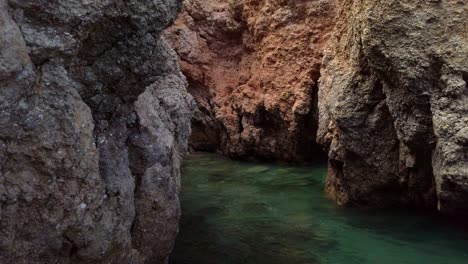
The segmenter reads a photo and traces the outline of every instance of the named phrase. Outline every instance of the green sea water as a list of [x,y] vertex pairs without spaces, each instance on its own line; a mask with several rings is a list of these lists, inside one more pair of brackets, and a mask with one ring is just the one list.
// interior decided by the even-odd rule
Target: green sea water
[[409,211],[395,210],[371,210],[347,209],[339,207],[326,197],[323,190],[326,169],[324,165],[305,167],[289,167],[276,165],[233,161],[217,155],[207,154],[195,154],[187,157],[182,167],[182,214],[180,231],[171,260],[172,264],[348,264],[468,264],[468,233],[464,229],[452,225],[444,219]]

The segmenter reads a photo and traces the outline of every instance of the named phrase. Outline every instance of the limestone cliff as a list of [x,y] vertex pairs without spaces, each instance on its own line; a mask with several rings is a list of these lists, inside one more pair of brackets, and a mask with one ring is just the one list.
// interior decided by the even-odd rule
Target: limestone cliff
[[466,214],[468,205],[468,114],[468,6],[465,1],[450,0],[444,1],[427,1],[413,0],[407,1],[339,0],[338,5],[338,15],[336,29],[323,64],[319,96],[320,119],[319,140],[329,148],[329,172],[326,189],[340,204],[366,206],[411,205],[438,209],[445,213]]
[[282,1],[278,0],[238,1],[208,0],[186,0],[183,13],[176,22],[165,34],[180,57],[181,68],[189,82],[189,91],[199,104],[192,122],[193,133],[189,144],[196,150],[219,150],[232,157],[252,157],[273,160],[297,161],[314,159],[322,149],[315,144],[315,136],[317,120],[316,100],[317,86],[323,50],[333,28],[335,9],[333,0]]
[[136,0],[120,1],[114,0],[92,1],[70,0],[57,1],[43,0],[0,0],[0,259],[0,263],[163,263],[170,251],[176,234],[180,209],[178,200],[180,180],[179,170],[180,156],[186,149],[186,141],[189,135],[191,114],[194,107],[191,96],[186,93],[186,81],[178,67],[175,54],[160,36],[160,32],[174,20],[181,7],[179,0]]

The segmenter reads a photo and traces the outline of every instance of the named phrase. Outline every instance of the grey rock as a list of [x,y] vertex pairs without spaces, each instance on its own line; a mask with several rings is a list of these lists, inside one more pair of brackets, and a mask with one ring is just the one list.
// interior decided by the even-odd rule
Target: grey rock
[[181,7],[180,1],[118,0],[89,1],[75,0],[54,1],[44,0],[0,0],[0,253],[0,263],[163,263],[171,250],[178,229],[180,178],[179,168],[181,156],[187,149],[186,141],[190,133],[190,121],[194,105],[192,98],[186,91],[186,81],[178,67],[175,54],[160,36],[160,32],[174,20]]
[[468,206],[468,150],[466,129],[468,125],[468,39],[467,35],[468,21],[468,7],[464,1],[355,1],[341,0],[335,35],[324,59],[319,96],[320,125],[318,135],[320,142],[329,149],[329,161],[330,167],[327,183],[327,190],[339,203],[348,205],[371,206],[406,205],[438,209],[444,213],[466,214]]

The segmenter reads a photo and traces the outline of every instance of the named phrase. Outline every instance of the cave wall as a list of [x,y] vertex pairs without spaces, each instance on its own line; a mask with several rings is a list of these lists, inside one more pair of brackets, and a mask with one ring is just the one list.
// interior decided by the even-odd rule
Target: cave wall
[[405,205],[439,210],[444,213],[466,214],[468,194],[468,6],[462,1],[420,1],[323,0],[293,1],[267,0],[246,1],[186,0],[181,16],[164,35],[177,52],[178,58],[160,33],[174,21],[182,5],[180,0],[80,1],[0,0],[0,263],[164,263],[172,248],[179,220],[180,164],[192,126],[191,147],[197,150],[220,151],[232,157],[293,161],[316,159],[321,154],[316,140],[328,150],[329,166],[326,190],[339,204],[375,207]]
[[346,205],[371,206],[407,205],[440,210],[445,213],[466,214],[468,194],[468,106],[468,7],[465,1],[400,1],[342,0],[337,3],[338,13],[336,28],[323,62],[319,95],[320,126],[317,139],[329,149],[329,171],[327,181],[327,191],[338,203]]
[[164,33],[178,54],[182,70],[188,79],[190,93],[194,95],[198,107],[193,119],[193,132],[190,145],[195,150],[219,151],[232,157],[293,161],[313,160],[320,157],[320,148],[313,143],[317,141],[327,150],[329,165],[326,190],[340,204],[366,207],[405,206],[434,209],[449,213],[462,211],[467,197],[467,98],[467,5],[462,1],[393,1],[379,2],[366,0],[314,1],[284,1],[268,0],[246,1],[187,0],[180,18]]
[[321,62],[324,49],[333,29],[335,10],[335,1],[329,0],[288,1],[272,0],[244,1],[201,0],[185,0],[184,9],[176,23],[164,33],[167,38],[180,57],[180,65],[189,82],[189,90],[197,102],[198,107],[192,121],[193,134],[189,143],[194,150],[214,151],[218,150],[229,157],[292,161],[296,162],[315,159],[322,155],[322,148],[316,144],[315,136],[317,127],[317,100],[316,96]]
[[186,90],[187,83],[177,64],[176,55],[160,36],[161,31],[174,21],[181,7],[181,1],[117,0],[92,1],[70,0],[59,1],[41,0],[0,0],[0,242],[0,263],[163,263],[170,252],[177,232],[180,209],[179,201],[180,181],[179,167],[182,154],[186,151],[194,102]]

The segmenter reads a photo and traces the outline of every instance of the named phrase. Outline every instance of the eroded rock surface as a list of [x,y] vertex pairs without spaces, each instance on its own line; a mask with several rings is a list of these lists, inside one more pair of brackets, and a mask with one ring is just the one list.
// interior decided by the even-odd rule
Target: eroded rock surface
[[330,168],[327,183],[327,191],[341,204],[367,206],[404,205],[414,205],[422,207],[436,208],[445,213],[466,214],[468,205],[468,95],[468,6],[465,1],[404,1],[342,0],[337,2],[339,8],[335,35],[331,41],[331,50],[325,55],[319,95],[320,118],[319,139],[329,150]]
[[333,27],[335,6],[332,0],[283,1],[279,0],[237,1],[207,0],[186,0],[183,12],[175,24],[166,33],[168,39],[180,57],[181,68],[189,82],[189,92],[193,95],[198,105],[192,124],[193,132],[190,144],[195,150],[219,150],[232,157],[252,157],[273,160],[297,161],[314,159],[322,149],[315,144],[315,135],[317,120],[316,101],[317,83],[323,50]]
[[186,82],[177,65],[176,55],[160,36],[160,32],[174,20],[182,4],[177,0],[82,1],[78,0],[0,0],[0,242],[0,263],[163,263],[170,251],[176,234],[180,209],[178,200],[180,181],[179,168],[180,156],[187,148],[186,141],[189,135],[191,114],[194,107],[191,96],[186,93]]

